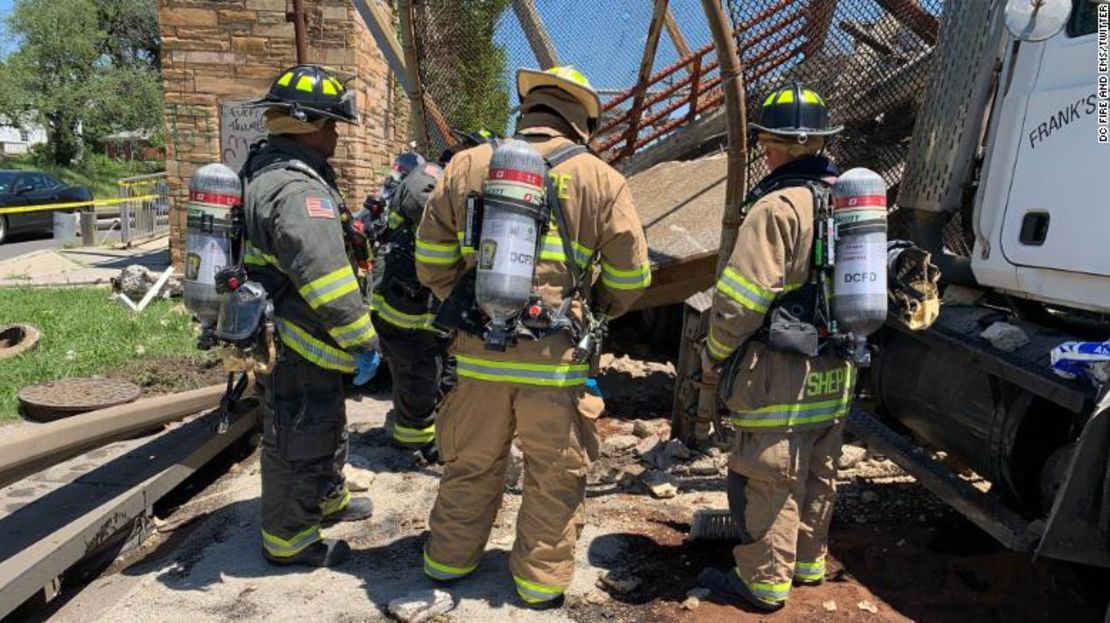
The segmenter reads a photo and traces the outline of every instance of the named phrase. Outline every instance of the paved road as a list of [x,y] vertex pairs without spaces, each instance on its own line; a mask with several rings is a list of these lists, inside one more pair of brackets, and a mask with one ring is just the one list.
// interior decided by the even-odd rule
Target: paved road
[[0,245],[0,261],[42,249],[57,248],[61,246],[59,242],[54,240],[50,234],[13,234],[10,240]]

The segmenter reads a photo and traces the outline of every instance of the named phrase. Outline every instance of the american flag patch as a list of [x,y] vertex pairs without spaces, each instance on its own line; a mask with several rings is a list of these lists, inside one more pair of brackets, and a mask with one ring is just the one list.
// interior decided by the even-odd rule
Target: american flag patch
[[321,198],[311,197],[306,199],[306,208],[308,216],[312,218],[335,218],[335,210],[331,201],[326,198]]

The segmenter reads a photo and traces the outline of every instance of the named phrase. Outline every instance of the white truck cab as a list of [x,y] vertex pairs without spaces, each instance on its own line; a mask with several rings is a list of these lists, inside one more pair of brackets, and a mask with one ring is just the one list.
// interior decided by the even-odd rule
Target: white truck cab
[[987,151],[975,203],[974,228],[976,239],[971,268],[981,285],[1039,301],[1098,312],[1110,312],[1110,83],[1109,32],[1104,25],[1101,41],[1098,27],[1100,10],[1104,20],[1110,20],[1110,6],[1093,0],[1073,0],[1072,13],[1063,31],[1040,42],[1017,41],[1003,61],[986,147]]

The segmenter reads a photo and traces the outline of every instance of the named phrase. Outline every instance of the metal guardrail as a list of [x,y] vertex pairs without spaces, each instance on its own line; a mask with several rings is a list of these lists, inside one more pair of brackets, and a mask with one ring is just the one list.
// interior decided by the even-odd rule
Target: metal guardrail
[[119,217],[121,241],[126,244],[136,240],[168,233],[170,224],[170,203],[166,172],[126,178],[118,182],[118,192],[120,199],[126,200],[119,204]]

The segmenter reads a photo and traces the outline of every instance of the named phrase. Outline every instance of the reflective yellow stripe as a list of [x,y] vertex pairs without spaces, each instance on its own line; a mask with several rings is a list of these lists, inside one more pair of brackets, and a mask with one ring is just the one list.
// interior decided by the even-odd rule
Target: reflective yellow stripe
[[714,336],[711,328],[707,337],[707,347],[711,356],[718,360],[723,360],[728,358],[736,349],[728,347],[718,341]]
[[[547,234],[544,239],[541,248],[540,259],[565,263],[566,259],[565,248],[562,240],[557,234]],[[575,261],[580,267],[584,268],[590,264],[593,254],[592,250],[576,242],[572,242],[572,248],[575,255]]]
[[415,257],[416,261],[428,264],[445,265],[451,265],[457,263],[461,257],[459,246],[458,244],[445,243],[436,243],[428,242],[418,239],[416,242],[416,248]]
[[650,286],[652,277],[650,264],[646,263],[636,268],[630,269],[619,269],[606,262],[602,262],[602,282],[606,287],[616,290],[631,290],[644,289]]
[[814,581],[823,579],[826,573],[825,558],[823,556],[815,561],[797,561],[795,565],[795,577],[805,581]]
[[321,84],[322,91],[324,95],[337,95],[338,91],[335,85],[334,80],[330,79],[324,79]]
[[846,417],[851,403],[851,394],[838,399],[818,402],[770,405],[758,409],[738,411],[733,414],[730,419],[733,425],[743,428],[769,428],[821,423],[836,420]]
[[819,104],[823,105],[825,103],[820,96],[815,92],[808,89],[802,90],[802,98],[803,102],[814,104]]
[[265,253],[260,250],[248,241],[245,246],[244,257],[244,262],[249,265],[262,266],[272,266],[278,270],[282,270],[276,256]]
[[746,278],[730,267],[726,267],[716,285],[717,290],[721,292],[739,304],[752,311],[759,313],[766,313],[776,296],[775,292],[761,286]]
[[315,81],[313,77],[306,75],[302,75],[298,80],[295,87],[296,90],[312,93],[314,89]]
[[393,439],[401,443],[408,444],[424,444],[432,442],[435,437],[435,423],[423,429],[413,428],[395,424],[393,428]]
[[585,383],[588,377],[589,368],[588,364],[534,364],[518,362],[488,360],[464,355],[457,355],[457,371],[459,376],[484,381],[516,383],[530,385],[565,387],[581,385]]
[[467,247],[463,242],[466,238],[466,233],[459,231],[461,232],[454,232],[458,234],[458,250],[462,251],[463,257],[477,253],[477,250],[472,247]]
[[286,558],[294,556],[302,551],[307,547],[320,540],[319,526],[313,526],[288,539],[283,539],[264,530],[261,531],[264,549],[272,556]]
[[390,305],[380,293],[374,293],[372,297],[372,307],[379,318],[400,329],[413,330],[425,330],[440,333],[433,325],[436,314],[430,312],[416,315],[404,313]]
[[399,213],[394,211],[390,211],[387,220],[387,226],[391,229],[395,229],[405,222],[404,216]]
[[345,487],[342,493],[321,503],[321,512],[325,517],[342,511],[349,505],[351,498],[351,492]]
[[277,84],[280,86],[288,86],[290,83],[294,75],[292,71],[287,72],[278,79]]
[[372,324],[369,313],[365,313],[353,322],[342,326],[328,329],[329,334],[333,337],[340,346],[346,348],[353,348],[370,342],[376,337],[376,333]]
[[348,373],[354,371],[354,357],[346,352],[333,347],[314,337],[302,328],[282,318],[276,318],[275,325],[282,340],[282,344],[290,348],[309,361],[323,368]]
[[565,588],[555,586],[545,585],[528,581],[514,574],[513,576],[517,587],[518,593],[524,600],[530,603],[542,603],[559,597],[565,590]]
[[315,309],[340,297],[358,290],[357,278],[348,264],[302,286],[298,291],[310,306]]
[[741,574],[738,568],[734,567],[734,573],[756,596],[765,601],[774,602],[782,602],[787,599],[792,582],[775,583],[748,582]]
[[795,101],[793,88],[789,88],[787,89],[783,89],[779,94],[776,101],[776,104],[783,104],[792,103]]
[[466,568],[453,567],[433,560],[425,551],[423,555],[424,563],[424,573],[435,580],[450,580],[462,577],[474,571],[477,565]]

